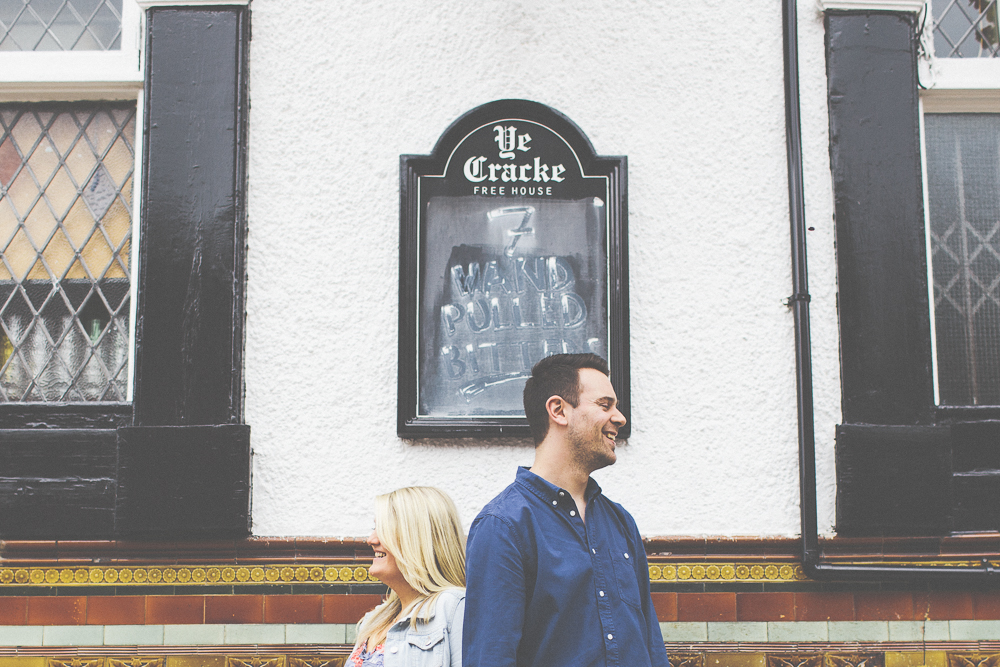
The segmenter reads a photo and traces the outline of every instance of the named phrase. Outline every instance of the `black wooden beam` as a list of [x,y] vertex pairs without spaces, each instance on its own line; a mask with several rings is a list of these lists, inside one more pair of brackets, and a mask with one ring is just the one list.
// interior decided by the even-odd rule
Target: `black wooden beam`
[[118,535],[134,537],[156,537],[199,536],[216,538],[245,536],[249,534],[250,449],[249,427],[244,425],[218,425],[214,426],[170,426],[125,428],[117,430],[119,438],[118,489],[116,514]]
[[922,535],[941,535],[949,532],[951,519],[950,429],[946,426],[866,426],[845,424],[838,427],[836,449],[837,481],[837,533],[843,536]]
[[843,388],[843,417],[845,422],[894,425],[931,423],[934,414],[919,132],[915,16],[904,12],[828,12],[826,17],[827,53],[832,171],[834,180]]
[[248,11],[244,6],[203,8],[152,8],[147,14],[144,170],[133,428],[119,429],[119,491],[116,505],[117,533],[122,536],[173,535],[242,536],[249,535],[250,450],[248,429],[242,422],[242,369],[246,226],[245,216]]
[[245,7],[183,8],[152,8],[147,15],[147,57],[143,196],[137,329],[135,412],[136,426],[236,424],[242,420],[242,372],[245,221],[244,212],[245,181],[246,61],[248,11]]
[[112,429],[20,429],[16,430],[0,430],[0,538],[27,537],[34,539],[107,539],[114,535],[117,452],[116,431]]

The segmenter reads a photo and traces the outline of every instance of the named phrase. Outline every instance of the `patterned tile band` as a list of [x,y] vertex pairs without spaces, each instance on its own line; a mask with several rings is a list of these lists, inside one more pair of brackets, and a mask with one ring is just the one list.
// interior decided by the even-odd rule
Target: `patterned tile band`
[[331,584],[380,583],[368,574],[368,564],[352,563],[338,566],[306,565],[248,566],[160,566],[138,567],[95,566],[87,567],[0,567],[0,591],[5,586],[84,586],[108,584],[124,585],[200,585],[239,584],[252,585],[318,583]]
[[784,581],[803,581],[808,580],[799,564],[790,564],[724,563],[715,564],[682,563],[678,564],[660,565],[651,564],[649,567],[650,581],[698,580],[715,581],[775,582]]
[[[32,587],[115,585],[143,586],[184,585],[215,585],[334,584],[381,583],[369,574],[367,562],[350,562],[341,564],[216,565],[115,566],[37,567],[0,567],[0,592],[6,587]],[[799,563],[764,563],[751,561],[726,563],[650,563],[649,572],[651,582],[715,581],[720,582],[773,583],[810,581]],[[946,561],[951,566],[982,567],[982,561]],[[991,564],[1000,568],[998,561]]]
[[[691,563],[649,564],[650,581],[704,581],[768,583],[811,581],[805,574],[801,565],[797,563],[768,563],[759,561],[739,563]],[[955,567],[981,568],[985,564],[983,559],[973,560],[956,560],[914,561],[890,560],[866,561],[849,561],[853,565],[897,565],[901,566],[934,565],[944,565]],[[1000,567],[1000,561],[986,561],[993,567]]]

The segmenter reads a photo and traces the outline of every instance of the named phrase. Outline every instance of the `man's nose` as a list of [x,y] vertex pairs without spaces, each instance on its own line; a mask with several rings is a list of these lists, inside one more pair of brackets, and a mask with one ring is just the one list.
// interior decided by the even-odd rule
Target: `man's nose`
[[625,417],[621,411],[616,407],[613,415],[611,419],[612,423],[616,425],[620,429],[627,421]]

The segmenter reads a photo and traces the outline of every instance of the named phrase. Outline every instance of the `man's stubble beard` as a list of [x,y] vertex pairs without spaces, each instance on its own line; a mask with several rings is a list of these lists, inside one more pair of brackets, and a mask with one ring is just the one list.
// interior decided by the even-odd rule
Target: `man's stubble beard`
[[570,451],[576,465],[591,472],[614,464],[617,458],[614,451],[609,452],[605,447],[603,432],[598,428],[596,432],[596,445],[594,432],[590,429],[584,429],[572,425],[566,435],[570,446]]

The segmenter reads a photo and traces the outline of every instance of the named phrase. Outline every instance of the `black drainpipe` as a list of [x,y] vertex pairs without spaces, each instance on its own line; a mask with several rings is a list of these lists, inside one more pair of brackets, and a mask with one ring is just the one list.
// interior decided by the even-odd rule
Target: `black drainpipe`
[[785,90],[786,140],[788,176],[793,291],[788,301],[794,315],[800,486],[801,538],[803,568],[806,575],[814,579],[847,579],[855,581],[917,579],[923,584],[929,580],[962,581],[980,581],[1000,573],[985,557],[978,567],[940,565],[866,565],[822,562],[819,546],[816,494],[814,409],[812,386],[811,352],[806,251],[806,227],[804,206],[797,37],[796,0],[783,0],[784,86]]

